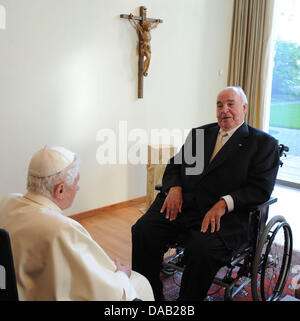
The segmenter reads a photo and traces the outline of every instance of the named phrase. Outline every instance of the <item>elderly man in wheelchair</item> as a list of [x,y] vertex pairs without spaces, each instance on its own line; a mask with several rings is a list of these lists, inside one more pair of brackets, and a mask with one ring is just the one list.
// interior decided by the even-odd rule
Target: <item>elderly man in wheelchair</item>
[[[151,283],[156,300],[163,300],[163,290],[160,278],[161,267],[183,271],[178,299],[182,301],[200,301],[205,299],[212,283],[217,282],[226,288],[226,299],[233,297],[244,285],[239,282],[241,275],[251,279],[252,295],[255,300],[278,300],[285,283],[291,259],[292,243],[291,230],[282,216],[272,219],[265,228],[269,205],[276,200],[270,198],[275,182],[280,162],[280,156],[284,151],[285,147],[281,145],[271,136],[246,124],[244,118],[247,108],[247,97],[240,87],[226,87],[217,96],[217,123],[202,126],[191,131],[179,153],[170,159],[163,176],[161,191],[146,213],[132,226],[132,268],[146,276]],[[175,242],[176,256],[163,262],[164,252]],[[217,279],[216,274],[222,266],[228,266],[229,270],[223,279]],[[240,267],[236,279],[232,273],[236,267]],[[283,236],[283,242],[277,246],[278,236]],[[203,166],[199,172],[199,154]]]
[[[252,299],[256,301],[275,301],[279,300],[285,286],[291,263],[293,246],[292,239],[292,231],[289,225],[283,216],[275,216],[266,224],[268,218],[269,206],[278,200],[272,197],[269,200],[262,204],[245,209],[249,214],[249,225],[247,241],[243,244],[234,252],[230,261],[227,265],[227,271],[221,276],[215,276],[213,282],[221,287],[225,288],[224,295],[224,300],[230,301],[251,282],[251,289]],[[172,275],[178,272],[183,272],[185,267],[184,247],[188,235],[182,234],[178,238],[166,245],[167,255],[162,264],[162,272],[168,275]],[[279,144],[279,151],[280,157],[284,155],[290,149],[286,146]],[[163,185],[157,184],[154,189],[161,191]],[[284,163],[280,161],[280,167]]]

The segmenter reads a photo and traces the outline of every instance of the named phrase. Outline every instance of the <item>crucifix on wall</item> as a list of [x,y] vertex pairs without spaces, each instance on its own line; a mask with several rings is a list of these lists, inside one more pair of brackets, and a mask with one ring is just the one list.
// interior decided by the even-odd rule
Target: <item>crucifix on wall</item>
[[127,19],[132,20],[137,29],[139,37],[139,51],[138,74],[138,98],[143,98],[143,77],[146,77],[148,75],[148,71],[151,58],[151,44],[150,46],[151,36],[150,31],[158,26],[158,24],[164,21],[160,19],[146,18],[146,7],[142,6],[140,8],[140,16],[135,16],[131,14],[127,15],[128,14],[121,14],[120,17]]

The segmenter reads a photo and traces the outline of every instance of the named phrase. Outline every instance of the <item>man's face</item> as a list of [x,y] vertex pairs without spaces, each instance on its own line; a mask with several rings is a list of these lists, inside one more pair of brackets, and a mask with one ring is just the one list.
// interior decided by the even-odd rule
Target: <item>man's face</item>
[[243,103],[242,96],[233,89],[226,89],[220,93],[217,99],[217,118],[219,126],[225,131],[228,131],[240,125],[244,121],[244,117],[246,113],[247,109],[247,105]]

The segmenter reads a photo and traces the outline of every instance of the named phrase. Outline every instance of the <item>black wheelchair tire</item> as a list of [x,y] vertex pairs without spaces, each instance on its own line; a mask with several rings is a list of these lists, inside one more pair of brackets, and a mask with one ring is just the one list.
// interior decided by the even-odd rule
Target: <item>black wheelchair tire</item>
[[[292,252],[292,233],[289,225],[283,216],[274,216],[268,223],[263,232],[256,249],[252,267],[251,289],[253,301],[278,301],[284,289],[286,282],[291,262]],[[268,298],[266,298],[264,288],[265,288],[264,279],[265,271],[268,260],[268,257],[270,252],[276,235],[282,228],[284,233],[283,259],[278,278],[274,290]],[[265,248],[265,252],[263,252]]]

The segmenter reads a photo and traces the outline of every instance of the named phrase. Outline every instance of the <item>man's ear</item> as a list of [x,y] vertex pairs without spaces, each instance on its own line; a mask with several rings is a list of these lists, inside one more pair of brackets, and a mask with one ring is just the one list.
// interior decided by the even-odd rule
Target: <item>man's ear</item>
[[63,199],[64,197],[65,186],[64,183],[59,183],[61,184],[57,184],[54,189],[54,197],[58,199]]

